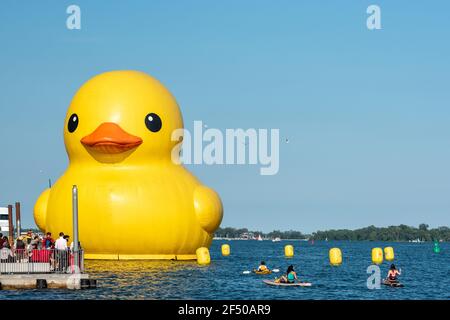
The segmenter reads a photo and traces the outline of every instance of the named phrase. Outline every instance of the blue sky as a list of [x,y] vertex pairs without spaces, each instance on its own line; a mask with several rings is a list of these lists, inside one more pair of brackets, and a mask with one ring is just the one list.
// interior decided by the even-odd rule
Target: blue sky
[[[191,128],[195,119],[215,128],[279,128],[282,139],[289,138],[289,143],[280,146],[280,172],[274,176],[260,176],[258,166],[188,166],[202,181],[219,192],[226,208],[222,226],[246,227],[268,231],[275,229],[296,229],[307,232],[330,228],[355,228],[373,224],[379,226],[398,224],[417,225],[423,221],[433,226],[450,225],[450,93],[448,76],[450,72],[450,26],[448,1],[252,1],[40,1],[30,2],[6,0],[0,5],[0,205],[22,201],[24,226],[33,226],[32,209],[49,176],[54,181],[64,172],[67,162],[62,133],[67,106],[79,86],[92,76],[105,71],[120,69],[135,69],[147,72],[162,81],[176,97],[182,110],[186,127]],[[371,3],[381,6],[382,30],[369,31],[366,27],[366,9]],[[71,4],[80,5],[82,17],[82,30],[66,29],[66,8]]]

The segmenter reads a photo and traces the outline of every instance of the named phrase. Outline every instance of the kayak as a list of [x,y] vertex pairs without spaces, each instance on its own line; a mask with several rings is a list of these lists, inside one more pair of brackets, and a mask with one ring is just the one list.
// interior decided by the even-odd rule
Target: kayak
[[255,269],[254,268],[253,273],[261,275],[271,274],[272,272],[273,271],[267,270],[263,271],[259,271]]
[[404,285],[399,282],[392,282],[388,280],[384,280],[383,283],[384,285],[392,287],[404,287]]
[[276,282],[272,280],[263,280],[264,283],[268,285],[277,286],[292,286],[305,287],[309,287],[313,285],[310,283],[302,282],[290,283],[286,283]]

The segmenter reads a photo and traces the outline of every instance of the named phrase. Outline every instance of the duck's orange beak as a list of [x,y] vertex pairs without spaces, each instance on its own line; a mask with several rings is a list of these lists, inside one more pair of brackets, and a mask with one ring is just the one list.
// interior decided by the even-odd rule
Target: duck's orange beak
[[143,141],[140,137],[134,136],[128,133],[122,129],[119,125],[114,123],[108,122],[100,125],[94,132],[87,136],[81,139],[81,143],[86,146],[94,149],[98,151],[103,153],[114,154],[125,152],[129,150],[139,146]]

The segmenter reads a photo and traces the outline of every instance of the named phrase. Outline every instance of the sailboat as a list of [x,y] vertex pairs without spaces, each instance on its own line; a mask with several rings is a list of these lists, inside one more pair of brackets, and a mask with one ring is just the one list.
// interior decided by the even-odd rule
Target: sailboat
[[258,236],[257,240],[260,241],[262,241],[263,240],[261,236],[262,235],[258,235]]

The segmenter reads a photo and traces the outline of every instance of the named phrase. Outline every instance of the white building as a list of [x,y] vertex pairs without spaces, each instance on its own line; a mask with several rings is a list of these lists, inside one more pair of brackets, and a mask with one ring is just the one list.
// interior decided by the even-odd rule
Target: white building
[[2,207],[0,207],[0,233],[3,233],[4,235],[4,232],[8,233],[9,231],[9,225],[8,212],[8,208]]

